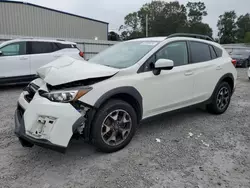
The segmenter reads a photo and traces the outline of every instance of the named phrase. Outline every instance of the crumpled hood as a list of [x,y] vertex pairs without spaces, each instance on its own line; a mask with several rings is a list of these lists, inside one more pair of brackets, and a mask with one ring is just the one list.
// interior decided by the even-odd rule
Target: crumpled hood
[[86,62],[88,61],[81,60],[77,60],[68,56],[63,56],[52,62],[42,67],[37,70],[38,75],[47,83],[53,86],[64,84],[72,82],[77,81],[93,78],[100,78],[102,77],[111,76],[119,72],[119,69],[109,67],[97,64]]

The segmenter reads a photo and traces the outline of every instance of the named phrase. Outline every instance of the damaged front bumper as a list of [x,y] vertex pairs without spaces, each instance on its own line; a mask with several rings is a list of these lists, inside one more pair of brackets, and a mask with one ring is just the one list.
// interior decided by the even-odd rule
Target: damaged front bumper
[[22,113],[23,113],[20,105],[18,105],[18,107],[15,112],[15,133],[19,139],[20,142],[23,147],[32,147],[35,145],[36,145],[56,151],[63,153],[65,153],[67,147],[65,147],[53,144],[49,141],[44,139],[41,139],[39,140],[31,137],[26,134],[24,121],[22,117]]
[[77,133],[88,140],[90,131],[90,126],[87,127],[87,122],[89,126],[92,121],[88,121],[91,119],[93,110],[90,110],[90,108],[84,108],[82,111],[78,109],[73,105],[69,103],[60,103],[52,102],[36,94],[33,99],[29,102],[25,97],[26,93],[24,91],[20,96],[18,102],[18,106],[15,113],[15,133],[24,147],[31,147],[35,145],[61,152],[65,152],[69,142],[73,135],[73,134]]

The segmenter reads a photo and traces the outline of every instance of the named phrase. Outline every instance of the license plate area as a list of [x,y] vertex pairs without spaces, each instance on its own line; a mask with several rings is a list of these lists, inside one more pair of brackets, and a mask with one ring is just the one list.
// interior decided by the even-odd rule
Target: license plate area
[[50,132],[51,132],[53,128],[56,121],[56,118],[53,117],[39,116],[37,120],[32,127],[28,132],[31,135],[38,138],[45,139],[49,139]]

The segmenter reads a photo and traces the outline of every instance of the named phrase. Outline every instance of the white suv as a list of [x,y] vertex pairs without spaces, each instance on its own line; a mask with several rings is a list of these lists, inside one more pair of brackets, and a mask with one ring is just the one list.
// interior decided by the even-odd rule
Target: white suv
[[87,62],[79,61],[69,57],[63,57],[43,67],[38,70],[39,78],[30,83],[20,96],[15,116],[15,132],[23,146],[30,146],[37,145],[59,151],[65,151],[73,135],[79,135],[91,142],[103,152],[114,152],[126,146],[131,140],[135,133],[137,127],[141,120],[153,116],[178,109],[197,104],[205,104],[210,113],[223,114],[227,109],[236,84],[237,72],[228,53],[218,44],[212,41],[190,37],[185,37],[177,35],[167,37],[143,38],[119,43],[98,54]]
[[0,85],[5,84],[20,82],[27,82],[36,77],[36,70],[42,66],[54,60],[55,60],[63,55],[68,55],[74,58],[81,59],[83,58],[79,55],[84,55],[79,50],[76,45],[76,43],[64,41],[55,40],[33,39],[17,39],[13,40],[10,40],[0,44]]

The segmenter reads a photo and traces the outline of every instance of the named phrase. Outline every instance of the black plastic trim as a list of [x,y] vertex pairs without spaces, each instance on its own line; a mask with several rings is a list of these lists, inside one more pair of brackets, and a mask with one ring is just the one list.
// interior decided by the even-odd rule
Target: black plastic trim
[[139,119],[141,120],[143,112],[143,99],[141,95],[138,91],[138,90],[131,86],[125,86],[123,87],[119,87],[111,90],[106,93],[100,97],[94,105],[95,108],[99,108],[103,103],[112,97],[118,94],[127,94],[135,98],[139,105],[140,109],[139,108],[140,112]]
[[36,75],[26,75],[24,76],[8,77],[3,77],[1,78],[0,76],[0,85],[18,84],[23,83],[28,83],[33,80],[39,77]]
[[168,36],[168,38],[179,37],[188,37],[202,39],[212,41],[214,42],[214,39],[206,35],[197,34],[189,33],[174,33],[176,34],[172,34]]
[[53,150],[61,153],[65,153],[67,148],[65,147],[60,146],[53,144],[47,140],[41,140],[35,139],[25,134],[25,130],[24,121],[18,109],[15,112],[15,131],[14,131],[16,135],[19,139],[20,142],[23,147],[31,147],[34,145],[36,145],[45,148]]
[[[216,89],[219,85],[220,84],[221,84],[224,79],[229,78],[233,80],[233,86],[234,84],[234,78],[232,73],[228,73],[224,75],[219,79],[219,80],[216,85],[212,94],[210,98],[206,101],[203,103],[210,103],[211,102],[214,95],[216,91]],[[232,88],[232,95],[234,93],[235,89],[236,88]]]

